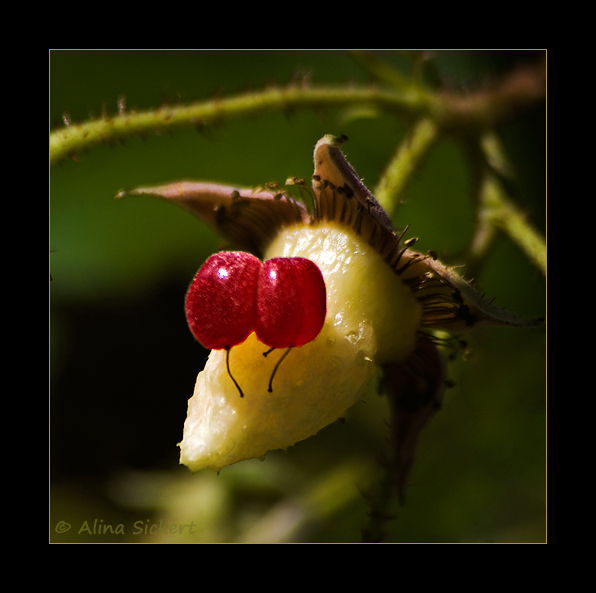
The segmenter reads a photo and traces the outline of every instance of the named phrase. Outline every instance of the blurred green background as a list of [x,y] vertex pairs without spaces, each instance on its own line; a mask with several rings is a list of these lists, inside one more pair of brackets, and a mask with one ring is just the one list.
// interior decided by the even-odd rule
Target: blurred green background
[[[344,153],[370,188],[375,185],[384,166],[407,130],[405,122],[394,116],[306,110],[224,122],[201,131],[187,130],[99,147],[50,169],[50,540],[54,542],[233,542],[238,541],[357,542],[368,511],[366,496],[381,474],[379,462],[387,444],[387,403],[371,389],[365,402],[351,408],[347,423],[334,425],[285,452],[271,452],[264,462],[251,460],[224,469],[219,476],[206,471],[193,475],[177,462],[188,398],[207,355],[188,332],[182,307],[186,288],[203,261],[221,245],[219,237],[187,213],[163,202],[144,198],[112,199],[117,190],[184,179],[205,179],[252,186],[294,175],[310,178],[314,143],[325,133],[348,135]],[[468,336],[473,356],[448,368],[456,386],[448,391],[443,409],[424,432],[405,503],[388,527],[387,542],[543,542],[546,537],[546,361],[544,328],[522,330],[482,329]],[[308,77],[312,84],[368,83],[369,77],[348,52],[340,51],[50,51],[50,129],[60,126],[66,112],[71,123],[117,111],[118,97],[125,96],[127,109],[149,109],[165,102],[204,100]],[[461,151],[452,139],[438,145],[408,187],[396,226],[410,225],[410,235],[420,237],[419,250],[433,249],[451,264],[469,240],[473,223],[469,178]],[[546,224],[545,175],[545,104],[540,104],[499,128],[518,176],[514,199],[544,233]],[[546,281],[507,238],[502,237],[477,280],[488,296],[519,314],[544,315],[546,308]],[[444,84],[465,92],[522,62],[541,58],[541,52],[439,51],[434,54]],[[411,71],[413,53],[380,51],[375,53],[404,72]],[[120,533],[102,533],[107,524]]]

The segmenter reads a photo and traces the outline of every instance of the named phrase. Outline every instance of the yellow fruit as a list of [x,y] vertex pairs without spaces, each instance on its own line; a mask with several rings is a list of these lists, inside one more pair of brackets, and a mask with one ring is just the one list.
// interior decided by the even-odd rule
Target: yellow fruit
[[226,369],[225,350],[212,351],[204,369],[198,376],[193,397],[189,401],[181,449],[181,462],[193,471],[208,468],[218,471],[225,466],[249,458],[262,458],[268,450],[284,449],[314,434],[343,415],[361,397],[378,363],[405,360],[413,350],[421,317],[421,307],[400,279],[381,258],[362,238],[343,226],[327,224],[310,227],[298,225],[282,230],[266,251],[265,257],[305,257],[315,262],[323,273],[327,291],[327,316],[324,327],[316,339],[301,347],[292,349],[275,374],[272,394],[267,390],[275,365],[285,351],[277,350],[264,357],[267,347],[252,334],[244,343],[230,350],[230,365],[245,395],[241,398]]

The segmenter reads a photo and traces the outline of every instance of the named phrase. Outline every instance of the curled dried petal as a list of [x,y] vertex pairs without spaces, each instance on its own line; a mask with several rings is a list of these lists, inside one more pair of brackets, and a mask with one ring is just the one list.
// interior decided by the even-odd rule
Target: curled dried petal
[[442,329],[455,333],[465,332],[478,327],[489,326],[531,327],[541,325],[544,321],[544,317],[524,317],[496,306],[484,297],[452,268],[431,257],[407,250],[402,258],[403,262],[401,276],[402,280],[410,286],[414,295],[423,307],[422,325],[427,328]]
[[414,460],[420,434],[434,415],[441,407],[444,391],[443,364],[438,350],[429,337],[421,333],[413,353],[404,363],[391,363],[383,365],[383,388],[388,397],[391,409],[392,419],[393,466],[396,486],[400,500],[403,504],[406,483]]
[[258,191],[240,187],[204,182],[183,181],[164,185],[139,188],[121,192],[115,197],[136,196],[143,195],[161,198],[183,208],[213,228],[240,248],[260,256],[266,247],[277,234],[280,228],[299,222],[306,224],[310,221],[310,216],[305,206],[297,201],[270,191]]

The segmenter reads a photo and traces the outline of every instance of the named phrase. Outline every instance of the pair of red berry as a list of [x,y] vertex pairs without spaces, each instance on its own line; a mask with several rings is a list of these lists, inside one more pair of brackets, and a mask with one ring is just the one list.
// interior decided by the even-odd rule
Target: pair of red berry
[[[229,352],[232,347],[241,344],[253,331],[261,342],[270,348],[266,355],[273,349],[288,348],[299,347],[313,340],[321,331],[326,315],[326,290],[323,277],[318,267],[311,261],[302,257],[274,258],[262,262],[253,255],[243,252],[220,252],[210,257],[197,273],[187,293],[185,306],[188,323],[192,333],[203,346],[209,349],[226,349],[228,372],[242,396],[242,391],[229,371]],[[270,392],[273,377],[284,355],[274,370],[269,386]]]

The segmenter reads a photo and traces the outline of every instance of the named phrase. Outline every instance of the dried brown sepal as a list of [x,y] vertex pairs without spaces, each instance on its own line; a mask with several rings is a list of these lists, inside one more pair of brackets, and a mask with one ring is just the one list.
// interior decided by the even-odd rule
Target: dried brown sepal
[[119,192],[115,197],[138,196],[151,196],[161,198],[185,209],[217,231],[221,236],[229,240],[240,248],[261,256],[266,247],[282,228],[298,223],[309,224],[310,216],[305,206],[287,195],[271,190],[255,191],[251,189],[205,182],[181,181],[165,185],[139,188]]
[[469,283],[456,272],[453,267],[447,266],[431,256],[417,253],[407,249],[402,257],[401,278],[412,290],[414,295],[423,306],[422,326],[426,328],[443,329],[453,333],[465,332],[478,327],[491,326],[529,327],[541,325],[544,321],[544,317],[524,317],[496,306],[486,299]]
[[414,459],[420,435],[429,421],[441,407],[445,385],[443,379],[443,364],[438,349],[429,337],[420,333],[414,352],[403,364],[382,364],[382,385],[389,401],[392,419],[391,423],[394,479],[400,503],[404,503],[406,485]]

